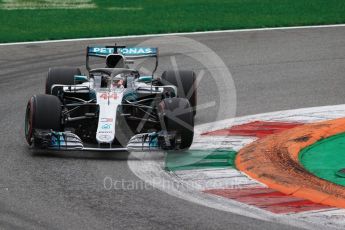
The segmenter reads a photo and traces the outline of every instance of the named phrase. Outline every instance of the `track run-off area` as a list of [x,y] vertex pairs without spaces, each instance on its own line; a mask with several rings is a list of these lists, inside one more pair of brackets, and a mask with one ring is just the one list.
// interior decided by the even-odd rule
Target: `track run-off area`
[[[114,229],[123,228],[164,229],[189,228],[244,229],[286,229],[307,228],[312,229],[343,228],[343,213],[342,209],[319,206],[299,197],[295,200],[267,187],[258,180],[253,181],[245,175],[239,176],[230,163],[222,160],[234,159],[231,152],[215,152],[215,157],[185,170],[174,169],[174,158],[169,162],[171,169],[167,171],[164,156],[150,153],[148,159],[140,160],[141,156],[126,153],[114,154],[76,152],[32,155],[25,142],[23,129],[25,108],[29,96],[44,92],[44,80],[49,67],[58,66],[71,66],[82,67],[84,72],[85,46],[92,44],[111,44],[115,42],[127,44],[139,44],[148,38],[130,38],[103,40],[84,40],[48,43],[31,43],[0,46],[1,123],[0,200],[0,228],[45,229]],[[230,128],[220,121],[229,118],[235,128],[226,140],[218,138],[225,135],[205,135],[218,148],[227,149],[230,144],[232,150],[237,153],[242,147],[268,134],[253,134],[252,130],[259,122],[273,133],[277,130],[285,132],[284,123],[296,125],[326,120],[339,118],[344,115],[343,107],[345,95],[343,88],[345,67],[345,28],[340,27],[309,28],[213,33],[184,34],[183,36],[196,40],[213,50],[223,61],[231,73],[236,91],[236,119],[231,119],[226,112],[215,115],[220,109],[216,107],[198,111],[196,118],[196,134]],[[171,60],[174,50],[169,53],[161,53],[160,70],[169,68],[172,60],[176,60],[180,69],[194,69],[198,75],[203,67],[179,54]],[[217,90],[205,73],[198,87],[198,99],[201,104],[218,100],[217,94],[223,94],[222,90]],[[273,196],[290,204],[288,212],[281,212],[281,206],[259,202],[266,201]],[[119,188],[107,188],[104,183],[106,177],[126,185]],[[245,193],[242,198],[228,190],[220,191],[218,185],[224,185]],[[201,135],[195,135],[195,149],[205,148]],[[160,187],[161,180],[152,180],[158,176],[168,182],[168,186]],[[220,167],[215,170],[205,172],[210,163]],[[252,203],[248,197],[263,198]],[[219,182],[204,183],[206,178]],[[190,187],[182,181],[193,181]],[[221,179],[227,172],[234,174]],[[133,182],[141,186],[127,186]],[[248,190],[255,187],[261,191]],[[314,109],[295,110],[310,107]],[[214,65],[215,69],[222,67]],[[231,178],[236,179],[234,184]],[[237,127],[244,124],[248,126]]]

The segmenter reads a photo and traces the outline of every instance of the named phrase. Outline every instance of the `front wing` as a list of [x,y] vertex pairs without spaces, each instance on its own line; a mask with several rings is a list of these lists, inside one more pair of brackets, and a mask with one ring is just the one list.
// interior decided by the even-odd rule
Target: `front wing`
[[71,132],[57,132],[50,130],[36,130],[34,134],[34,147],[41,149],[55,150],[60,151],[125,151],[149,151],[170,150],[174,150],[178,146],[178,142],[175,137],[175,133],[170,133],[162,131],[161,132],[145,133],[135,135],[131,138],[126,147],[115,147],[115,148],[110,145],[106,147],[99,145],[96,147],[86,147],[81,139],[75,134]]

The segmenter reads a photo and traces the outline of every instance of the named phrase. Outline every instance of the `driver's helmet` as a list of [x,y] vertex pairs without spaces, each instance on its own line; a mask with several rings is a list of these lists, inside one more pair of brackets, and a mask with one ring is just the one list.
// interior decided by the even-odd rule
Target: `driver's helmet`
[[124,88],[124,77],[123,79],[122,74],[118,74],[120,75],[115,75],[117,76],[113,77],[112,82],[110,78],[109,80],[109,84],[113,84],[110,86],[113,88]]

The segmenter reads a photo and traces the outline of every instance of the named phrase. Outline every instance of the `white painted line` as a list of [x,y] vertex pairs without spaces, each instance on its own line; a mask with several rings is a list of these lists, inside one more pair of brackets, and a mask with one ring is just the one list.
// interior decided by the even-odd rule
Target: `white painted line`
[[141,38],[145,38],[165,36],[177,36],[200,35],[207,34],[228,33],[232,33],[253,32],[262,31],[285,30],[292,30],[307,29],[330,28],[334,28],[345,27],[345,24],[334,24],[332,25],[326,25],[304,26],[278,27],[264,28],[245,29],[221,30],[210,31],[190,32],[171,33],[153,34],[139,35],[117,36],[106,37],[92,38],[88,38],[68,39],[58,40],[40,41],[26,42],[4,43],[0,43],[0,46],[25,45],[30,44],[46,44],[50,43],[69,42],[87,41],[108,40],[122,39]]
[[239,151],[243,146],[252,142],[256,140],[258,138],[253,137],[235,136],[228,137],[221,136],[199,135],[198,136],[197,133],[194,136],[193,145],[192,143],[191,149],[197,149],[195,150],[202,149],[231,149],[235,151]]
[[96,8],[96,4],[93,3],[92,0],[73,0],[75,1],[67,0],[55,0],[35,1],[31,1],[25,0],[27,1],[19,0],[2,0],[2,2],[0,2],[0,9],[7,10],[26,10],[47,9],[75,9],[92,8]]
[[195,185],[201,191],[212,189],[227,188],[235,189],[251,187],[268,187],[261,184],[256,183],[256,181],[250,179],[246,175],[235,169],[228,168],[226,169],[200,170],[187,170],[177,171],[173,172],[177,177],[186,183]]

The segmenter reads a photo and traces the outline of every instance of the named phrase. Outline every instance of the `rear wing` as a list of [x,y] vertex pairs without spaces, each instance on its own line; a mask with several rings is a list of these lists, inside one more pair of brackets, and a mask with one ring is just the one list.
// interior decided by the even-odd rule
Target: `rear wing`
[[118,46],[114,45],[116,46],[88,46],[86,52],[86,67],[88,71],[90,71],[89,62],[89,57],[95,57],[106,58],[108,55],[113,54],[120,54],[124,56],[130,64],[131,59],[147,58],[151,57],[156,58],[156,65],[153,74],[156,70],[158,65],[158,48],[154,47],[134,47]]
[[110,54],[121,54],[126,57],[134,58],[155,57],[158,55],[158,48],[148,47],[135,47],[115,46],[97,46],[93,47],[87,47],[87,56],[105,57]]

